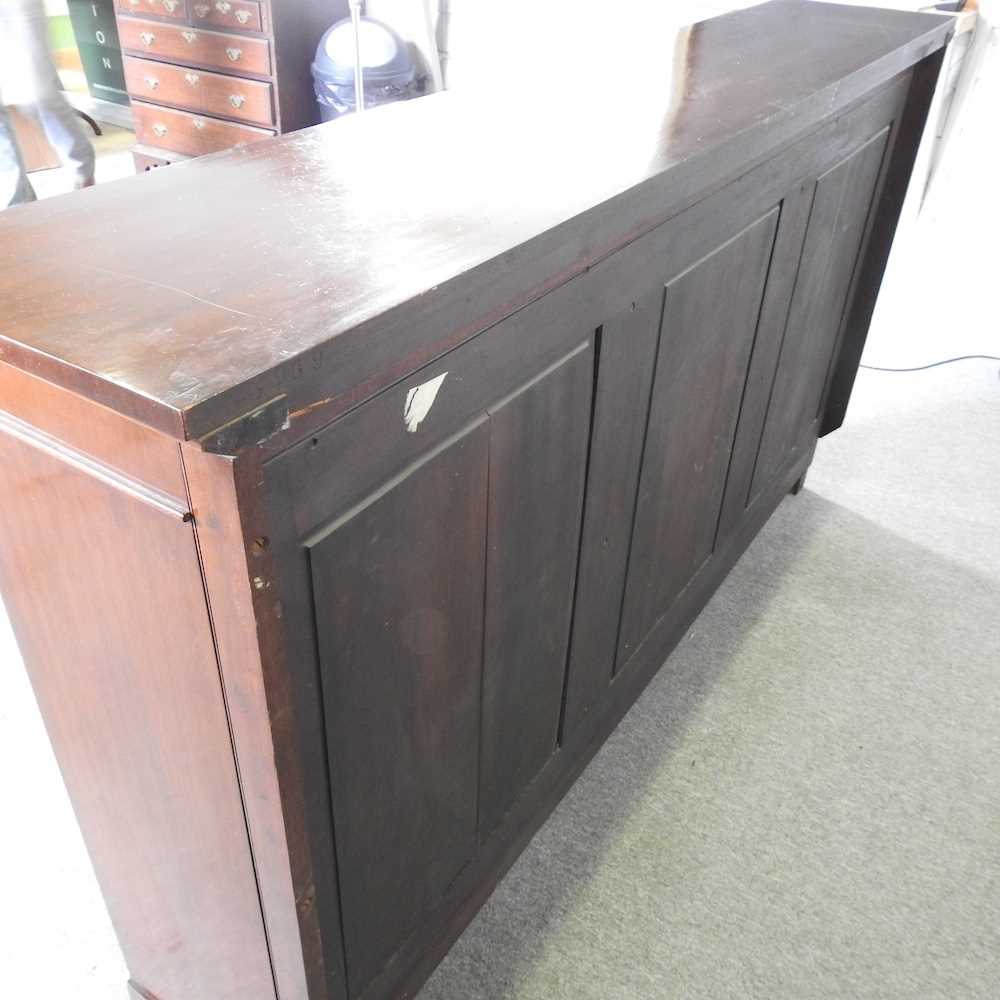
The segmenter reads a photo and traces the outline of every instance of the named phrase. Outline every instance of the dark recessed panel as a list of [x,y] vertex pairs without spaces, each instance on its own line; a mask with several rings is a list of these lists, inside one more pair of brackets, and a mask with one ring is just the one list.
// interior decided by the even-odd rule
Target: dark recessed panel
[[352,995],[368,982],[438,900],[475,851],[487,480],[487,424],[484,420],[382,489],[308,545],[324,699],[336,844],[348,972]]
[[633,533],[617,663],[623,665],[713,552],[721,503],[779,215],[777,207],[667,285],[658,356]]

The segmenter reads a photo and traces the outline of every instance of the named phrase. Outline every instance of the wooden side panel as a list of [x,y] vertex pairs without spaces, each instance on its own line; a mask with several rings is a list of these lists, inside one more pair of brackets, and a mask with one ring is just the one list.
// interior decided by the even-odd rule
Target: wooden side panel
[[813,197],[814,180],[799,185],[783,199],[768,281],[743,398],[728,476],[716,545],[720,545],[738,527],[746,512],[748,497],[762,431],[789,315],[789,309],[798,274]]
[[[735,469],[732,453],[740,414],[755,413],[741,460],[747,495],[797,274],[815,178],[861,145],[889,119],[903,89],[903,81],[781,158],[750,171],[732,185],[463,345],[445,353],[331,423],[332,408],[292,412],[293,430],[268,442],[271,456],[263,467],[298,731],[303,735],[307,811],[321,839],[331,816],[338,864],[319,880],[320,897],[342,902],[350,996],[380,1000],[410,994],[487,894],[579,765],[680,636],[779,495],[774,485],[750,513],[741,505],[729,530],[718,531],[723,492]],[[467,630],[429,666],[409,670],[408,614],[438,577],[440,563],[463,588],[440,598]],[[649,589],[665,588],[649,609],[642,653],[615,676],[625,579],[638,566]],[[472,475],[456,451],[476,435],[483,491],[464,489],[475,516],[446,497],[450,477],[417,484],[439,460],[462,480]],[[478,683],[478,702],[470,722],[460,693],[457,714],[443,714],[440,678],[460,692]],[[456,555],[440,521],[477,539],[482,549]],[[415,428],[409,419],[411,394],[431,387],[434,402]],[[808,464],[808,452],[785,466],[776,481],[783,491]],[[637,512],[642,456],[654,473],[644,496],[649,509]],[[424,726],[435,730],[449,749],[435,762]],[[583,539],[572,619],[567,615],[578,543]],[[441,833],[429,837],[420,810],[429,807]],[[341,591],[366,600],[333,612]],[[468,814],[470,760],[478,800]],[[560,691],[568,658],[569,672],[559,733]],[[579,484],[589,480],[581,529]],[[581,340],[597,327],[594,352]],[[455,751],[472,731],[472,749]],[[545,623],[562,621],[562,638]]]
[[490,409],[490,486],[485,637],[483,672],[482,754],[479,820],[481,836],[487,836],[556,750],[559,726],[579,538],[593,382],[592,353],[588,344],[500,405]]
[[177,442],[141,424],[0,361],[0,406],[15,417],[104,463],[112,465],[122,473],[184,502],[185,490],[181,459]]
[[889,133],[888,126],[853,153],[817,179],[799,273],[748,500],[752,502],[794,454],[812,446],[816,431],[822,393],[831,367],[842,318]]
[[304,765],[296,734],[302,719],[294,710],[287,659],[284,654],[284,612],[273,576],[270,529],[259,490],[260,471],[251,454],[241,461],[205,453],[185,443],[183,453],[198,549],[207,591],[261,903],[279,1000],[345,1000],[346,992],[335,878],[328,877],[333,850],[328,835],[323,850],[309,839],[306,825]]
[[484,419],[395,479],[308,542],[323,685],[348,977],[353,995],[377,973],[474,854],[476,847],[476,807],[488,458],[487,425]]
[[85,465],[0,428],[3,516],[0,520],[0,583],[39,704],[132,977],[145,989],[163,998],[211,997],[220,1000],[276,997],[192,526],[180,516],[85,470]]
[[918,151],[926,117],[934,96],[945,50],[940,49],[917,64],[913,71],[905,103],[895,123],[887,154],[863,251],[864,257],[857,271],[830,381],[820,433],[824,435],[838,428],[843,422],[897,225]]
[[[475,340],[265,465],[289,664],[301,693],[294,710],[314,749],[302,767],[311,810],[323,808],[316,789],[317,765],[329,762],[327,818],[332,817],[349,995],[362,995],[434,909],[507,811],[555,752],[561,711],[593,393],[593,343],[578,334],[567,344],[569,320],[556,314],[545,349],[514,352],[500,328],[492,342]],[[308,704],[324,706],[317,729]]]
[[600,332],[591,444],[576,597],[565,699],[563,739],[575,732],[612,679],[632,525],[663,304],[663,288],[658,284],[655,290],[636,300],[627,310],[604,323]]
[[729,462],[776,231],[778,208],[774,209],[667,285],[659,351],[637,503],[623,612],[617,665],[625,663],[660,617],[664,615],[713,552]]

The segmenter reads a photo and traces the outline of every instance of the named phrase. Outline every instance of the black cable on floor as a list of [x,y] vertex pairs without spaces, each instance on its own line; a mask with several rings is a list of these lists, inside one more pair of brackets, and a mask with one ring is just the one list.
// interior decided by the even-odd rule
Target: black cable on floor
[[996,361],[1000,361],[1000,357],[987,355],[978,355],[972,355],[960,356],[947,359],[921,366],[906,368],[898,368],[884,367],[861,364],[859,367],[864,369],[887,372],[912,372],[921,371],[956,362],[967,360],[980,359]]

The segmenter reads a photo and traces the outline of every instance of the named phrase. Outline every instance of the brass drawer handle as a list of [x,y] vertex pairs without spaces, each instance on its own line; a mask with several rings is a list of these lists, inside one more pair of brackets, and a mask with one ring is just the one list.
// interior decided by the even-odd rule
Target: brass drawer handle
[[162,0],[164,7],[168,13],[173,13],[178,6],[178,0]]
[[208,15],[210,8],[208,4],[199,4],[194,6],[194,12],[197,17],[203,19]]
[[168,128],[164,125],[160,123],[153,123],[152,128],[153,132],[159,137],[161,138],[167,134]]
[[196,118],[191,121],[194,127],[199,130],[203,130],[206,126],[206,122],[201,119]]
[[234,13],[236,18],[241,25],[246,25],[251,17],[250,12],[243,10],[239,10]]
[[155,35],[150,32],[142,32],[139,36],[141,43],[148,47],[152,45],[155,39]]
[[218,0],[215,4],[216,9],[223,15],[228,14],[232,7],[228,0]]
[[182,31],[182,36],[187,43],[192,44],[197,40],[197,33],[190,31]]
[[198,74],[191,72],[186,72],[184,78],[189,85],[193,87],[198,85],[200,78]]
[[246,100],[245,96],[237,94],[229,95],[229,102],[235,109],[239,109],[242,107]]
[[149,89],[156,90],[159,84],[159,80],[155,77],[149,76],[144,77],[144,81]]
[[225,49],[227,57],[232,61],[235,62],[241,58],[242,50],[236,47],[229,47]]

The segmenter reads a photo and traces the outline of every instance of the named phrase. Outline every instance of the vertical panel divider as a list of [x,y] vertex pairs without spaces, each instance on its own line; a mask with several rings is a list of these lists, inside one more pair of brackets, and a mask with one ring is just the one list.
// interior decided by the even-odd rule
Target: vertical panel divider
[[663,328],[666,312],[666,306],[669,289],[667,281],[663,281],[660,310],[657,326],[656,346],[652,360],[652,374],[643,430],[639,469],[629,522],[630,523],[628,549],[625,563],[626,569],[625,578],[620,597],[610,682],[616,677],[622,664],[620,657],[622,623],[624,616],[628,577],[631,567],[636,520],[642,483],[642,470],[645,463],[651,416],[656,387],[656,375],[658,368],[664,332]]
[[485,713],[484,702],[485,682],[488,600],[490,530],[488,510],[489,498],[491,494],[493,450],[492,445],[492,418],[487,410],[486,420],[487,426],[486,446],[487,450],[486,463],[486,486],[487,510],[486,525],[483,535],[484,553],[481,585],[482,591],[482,600],[479,673],[479,705],[476,748],[477,752],[476,773],[476,794],[475,809],[477,846],[481,846],[484,836],[481,820],[482,785],[483,775],[482,763],[484,755],[483,741],[484,733],[483,721]]
[[743,417],[748,388],[752,377],[761,324],[767,306],[771,279],[775,256],[782,233],[782,224],[786,217],[784,197],[777,205],[778,216],[775,225],[775,230],[764,278],[763,291],[759,303],[750,354],[736,421],[730,443],[730,456],[723,487],[722,496],[718,511],[712,549],[713,554],[719,543],[719,537],[724,523],[731,475],[734,463],[737,457],[735,447],[739,436],[740,424]]
[[563,673],[562,695],[556,745],[557,750],[563,746],[569,671],[573,647],[573,635],[576,618],[581,562],[580,558],[584,543],[588,501],[592,452],[598,389],[601,368],[600,363],[603,334],[603,324],[593,332],[593,363],[590,415],[584,471],[584,491],[580,514],[580,521],[572,602]]

